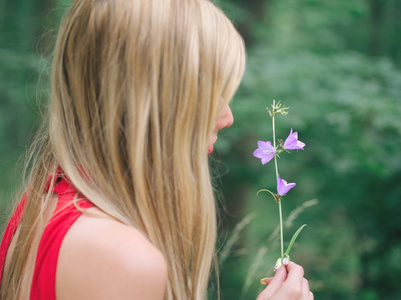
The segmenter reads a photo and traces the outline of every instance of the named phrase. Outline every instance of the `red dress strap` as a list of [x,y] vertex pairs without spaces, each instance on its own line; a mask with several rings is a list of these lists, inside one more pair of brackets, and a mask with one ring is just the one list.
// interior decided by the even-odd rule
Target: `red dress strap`
[[[52,300],[56,300],[56,290],[55,288],[58,257],[61,245],[64,238],[69,229],[82,213],[82,211],[93,206],[91,202],[79,194],[67,177],[61,175],[58,179],[54,187],[53,192],[58,195],[58,203],[51,219],[47,225],[42,235],[39,246],[36,258],[34,271],[30,294],[30,300],[42,300],[40,299]],[[5,256],[13,235],[21,218],[24,204],[24,199],[23,199],[12,217],[5,234],[2,242],[0,255],[1,271],[3,268]],[[4,258],[2,252],[5,251]]]

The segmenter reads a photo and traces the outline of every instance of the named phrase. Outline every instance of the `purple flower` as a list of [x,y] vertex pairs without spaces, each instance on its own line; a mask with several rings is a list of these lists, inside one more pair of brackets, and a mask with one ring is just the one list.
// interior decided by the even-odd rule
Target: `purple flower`
[[280,196],[284,196],[287,192],[297,184],[295,183],[288,183],[283,179],[280,178],[278,174],[277,183],[277,192]]
[[304,150],[303,148],[305,145],[306,144],[298,140],[298,132],[293,132],[293,129],[291,129],[290,133],[286,139],[283,146],[284,149],[289,150],[299,149]]
[[264,141],[257,141],[258,147],[253,153],[254,156],[260,159],[263,165],[270,161],[275,155],[276,151],[274,147],[272,145],[270,141],[262,142]]

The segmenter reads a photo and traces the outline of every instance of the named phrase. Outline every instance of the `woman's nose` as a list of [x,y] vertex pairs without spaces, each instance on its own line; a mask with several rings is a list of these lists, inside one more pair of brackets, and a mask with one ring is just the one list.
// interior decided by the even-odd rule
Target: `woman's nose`
[[233,120],[233,115],[231,109],[227,103],[224,108],[223,113],[220,118],[219,123],[218,121],[217,128],[218,130],[224,128],[230,127],[233,123],[234,119]]

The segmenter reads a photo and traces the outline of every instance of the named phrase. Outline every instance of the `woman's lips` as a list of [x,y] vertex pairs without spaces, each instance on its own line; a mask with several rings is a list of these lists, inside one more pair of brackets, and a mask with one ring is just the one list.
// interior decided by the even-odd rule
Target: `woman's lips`
[[208,148],[208,152],[209,154],[213,152],[214,147],[214,143],[215,144],[217,140],[217,136],[215,136],[212,143],[210,144]]

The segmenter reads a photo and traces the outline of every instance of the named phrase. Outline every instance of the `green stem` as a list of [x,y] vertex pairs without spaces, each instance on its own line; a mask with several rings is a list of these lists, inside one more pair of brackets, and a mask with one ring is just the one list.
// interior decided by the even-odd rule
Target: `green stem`
[[[284,255],[283,236],[283,228],[282,213],[281,200],[280,198],[278,202],[279,206],[280,226],[280,232],[281,252],[281,260],[283,260]],[[275,124],[275,100],[273,100],[273,110],[272,119],[273,139],[273,145],[276,150],[276,143]],[[278,172],[277,155],[275,155],[274,158],[275,167],[276,177],[276,181],[278,184]]]
[[281,245],[281,258],[283,261],[284,256],[284,252],[283,239],[283,227],[282,214],[281,203],[281,199],[279,202],[279,206],[280,222],[280,229]]

